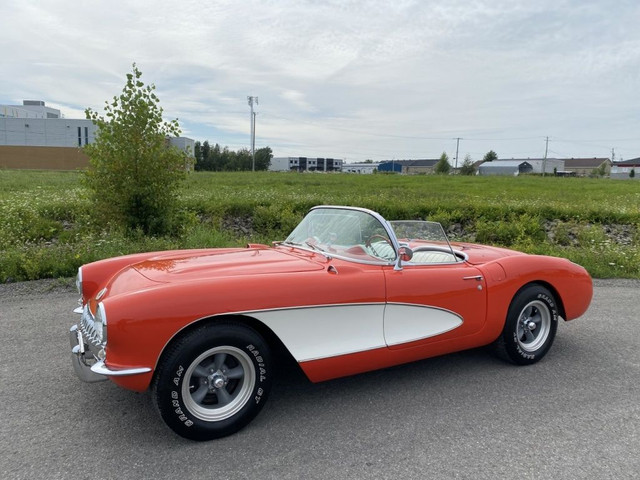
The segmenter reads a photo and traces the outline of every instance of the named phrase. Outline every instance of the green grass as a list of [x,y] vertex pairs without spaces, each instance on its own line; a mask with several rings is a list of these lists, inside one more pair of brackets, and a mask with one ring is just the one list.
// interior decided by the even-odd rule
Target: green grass
[[389,219],[428,219],[440,221],[454,239],[505,246],[528,252],[566,257],[585,266],[594,277],[640,278],[640,182],[602,179],[539,177],[477,177],[266,173],[219,173],[201,172],[190,174],[181,199],[185,227],[179,236],[156,238],[129,236],[105,224],[93,213],[79,173],[0,170],[0,281],[72,276],[79,265],[101,258],[139,251],[210,246],[242,245],[247,242],[267,242],[284,238],[311,206],[319,204],[338,204],[362,206],[376,210]]

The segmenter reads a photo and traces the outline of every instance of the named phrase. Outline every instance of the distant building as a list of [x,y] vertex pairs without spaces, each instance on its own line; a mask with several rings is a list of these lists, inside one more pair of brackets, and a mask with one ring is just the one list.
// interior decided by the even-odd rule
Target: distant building
[[354,163],[352,164],[343,164],[342,168],[342,172],[346,173],[371,174],[378,170],[379,163]]
[[[615,179],[631,179],[640,180],[640,158],[634,158],[636,159],[625,160],[627,161],[616,162],[612,164],[610,174],[610,178]],[[633,170],[633,177],[631,176]]]
[[275,157],[271,159],[269,170],[272,171],[284,171],[307,172],[338,172],[342,171],[344,161],[342,159],[307,157]]
[[434,168],[438,161],[438,159],[417,159],[415,160],[389,160],[381,162],[378,167],[378,171],[383,172],[393,172],[405,174],[429,174],[434,173]]
[[564,172],[572,172],[578,176],[588,176],[592,174],[594,170],[603,169],[605,175],[609,175],[612,164],[611,160],[607,158],[570,158],[564,159]]
[[186,137],[169,137],[170,144],[187,153],[192,157],[194,156],[195,142],[193,139]]
[[[88,158],[80,148],[94,142],[98,131],[97,126],[90,119],[64,119],[60,111],[46,106],[44,101],[24,100],[22,105],[0,105],[0,168],[70,169],[87,168]],[[184,137],[169,138],[169,143],[193,155],[194,151],[194,140]]]
[[0,117],[0,145],[15,146],[67,147],[81,147],[94,142],[97,128],[91,120],[58,118],[26,117]]
[[46,106],[44,101],[36,100],[23,100],[23,105],[0,105],[0,118],[6,117],[17,118],[47,118],[51,119],[62,118],[60,110],[51,108]]
[[[565,159],[549,158],[545,159],[543,158],[535,159],[527,158],[525,159],[501,159],[482,163],[478,170],[480,175],[484,174],[481,170],[484,165],[494,165],[491,169],[496,169],[496,165],[506,164],[506,162],[509,162],[509,170],[513,167],[514,162],[519,165],[525,162],[532,167],[530,172],[521,172],[518,174],[527,173],[541,174],[543,173],[552,175],[556,172],[565,170]],[[491,173],[495,175],[500,173]],[[510,173],[502,173],[506,175]]]
[[485,162],[479,165],[478,170],[478,175],[502,175],[517,176],[522,174],[533,173],[534,168],[528,161],[522,160],[507,160]]
[[384,161],[379,163],[378,168],[378,172],[392,173],[390,172],[398,173],[402,173],[402,162],[407,162],[405,161],[388,160],[390,161]]

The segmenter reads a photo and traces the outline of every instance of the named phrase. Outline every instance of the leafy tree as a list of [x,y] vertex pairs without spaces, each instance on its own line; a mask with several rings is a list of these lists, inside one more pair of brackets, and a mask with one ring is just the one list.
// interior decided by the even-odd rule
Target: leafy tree
[[635,176],[635,169],[632,168],[629,174],[630,179],[631,178],[634,178]]
[[167,140],[171,136],[178,136],[180,131],[177,119],[169,122],[163,121],[159,100],[154,92],[155,85],[145,85],[141,79],[142,73],[134,63],[121,94],[114,97],[112,102],[105,102],[105,117],[89,108],[85,111],[87,118],[92,120],[99,130],[94,143],[84,147],[91,163],[86,175],[86,181],[92,195],[96,210],[106,220],[122,225],[131,231],[139,230],[146,234],[166,234],[177,226],[177,195],[190,161],[186,153],[175,147],[170,147]]
[[202,145],[200,149],[200,159],[196,159],[196,163],[195,168],[197,170],[212,170],[211,148],[208,141],[205,141]]
[[598,175],[602,177],[605,177],[607,174],[607,165],[604,163],[602,163],[598,168]]
[[251,171],[252,167],[252,158],[251,153],[248,149],[244,148],[236,152],[229,152],[229,162],[227,168],[232,171]]
[[195,170],[200,170],[199,165],[202,165],[201,164],[203,160],[202,145],[200,141],[196,141],[194,145]]
[[434,168],[436,174],[440,174],[445,175],[449,174],[450,170],[451,170],[451,166],[447,155],[446,152],[443,152],[439,160],[436,164]]
[[462,175],[474,175],[476,171],[471,158],[470,155],[466,155],[463,163],[459,170],[459,174]]
[[270,147],[265,147],[255,151],[255,170],[257,171],[261,170],[265,171],[268,170],[273,156],[272,151]]
[[[231,151],[226,147],[222,148],[217,142],[212,148],[207,140],[200,145],[197,141],[194,149],[196,152],[196,162],[195,169],[201,171],[248,171],[252,170],[253,161],[249,149],[241,149],[237,152]],[[268,170],[273,153],[270,147],[265,147],[255,151],[255,170]]]
[[488,151],[483,158],[483,161],[486,162],[490,162],[496,160],[498,160],[498,155],[492,150]]

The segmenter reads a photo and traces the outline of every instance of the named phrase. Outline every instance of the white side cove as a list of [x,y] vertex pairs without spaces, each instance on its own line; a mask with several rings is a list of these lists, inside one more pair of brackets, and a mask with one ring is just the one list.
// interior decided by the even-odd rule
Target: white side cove
[[463,324],[462,318],[450,311],[422,305],[388,304],[361,304],[314,306],[252,312],[247,312],[268,326],[282,341],[297,361],[301,362],[359,352],[410,342],[435,336],[454,329]]
[[420,305],[396,304],[386,304],[384,316],[384,334],[387,345],[391,346],[428,338],[450,331],[462,325],[463,321],[462,317],[448,310]]
[[251,312],[251,315],[263,322],[278,336],[298,362],[330,357],[385,347],[383,328],[384,303],[378,304],[359,304],[303,307],[289,309]]

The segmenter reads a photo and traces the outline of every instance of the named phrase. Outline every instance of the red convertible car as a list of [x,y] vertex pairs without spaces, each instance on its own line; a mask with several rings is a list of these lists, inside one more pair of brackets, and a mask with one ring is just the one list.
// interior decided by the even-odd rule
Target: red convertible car
[[312,209],[286,239],[271,246],[251,244],[244,248],[202,249],[137,254],[104,260],[82,266],[76,279],[81,297],[81,320],[70,329],[73,365],[78,376],[87,382],[109,379],[123,388],[140,391],[150,388],[161,417],[178,435],[195,440],[208,440],[234,433],[255,418],[267,399],[275,372],[273,351],[284,347],[313,383],[490,344],[499,355],[516,364],[525,365],[539,361],[552,346],[559,319],[572,320],[586,312],[592,297],[592,280],[584,268],[565,259],[528,255],[507,249],[463,243],[450,244],[440,224],[422,221],[389,221],[368,209],[337,206],[320,206]]

